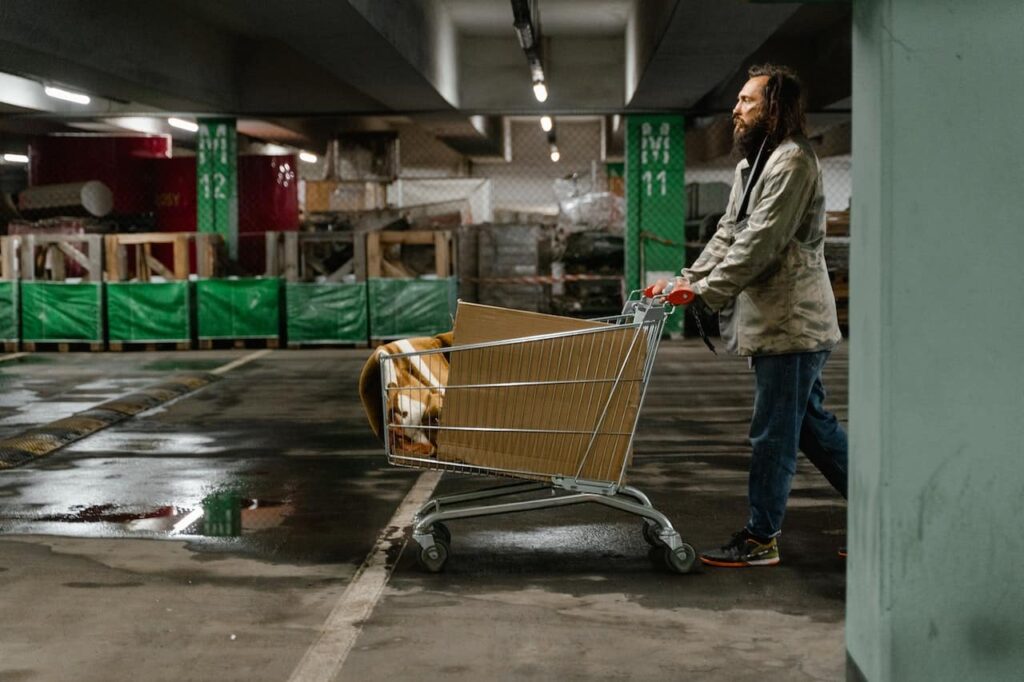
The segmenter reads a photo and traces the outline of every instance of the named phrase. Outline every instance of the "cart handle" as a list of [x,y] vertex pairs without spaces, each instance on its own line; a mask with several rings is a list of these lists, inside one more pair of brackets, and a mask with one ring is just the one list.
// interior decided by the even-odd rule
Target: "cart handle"
[[646,298],[653,298],[657,296],[663,297],[665,301],[674,306],[680,306],[687,305],[693,302],[696,297],[695,292],[688,287],[675,287],[674,282],[667,282],[664,280],[660,280],[643,291]]

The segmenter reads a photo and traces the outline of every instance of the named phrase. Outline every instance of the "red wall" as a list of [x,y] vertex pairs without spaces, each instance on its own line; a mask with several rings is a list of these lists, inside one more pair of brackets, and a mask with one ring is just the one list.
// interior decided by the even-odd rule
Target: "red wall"
[[153,176],[150,165],[152,159],[167,159],[171,153],[171,137],[165,135],[56,134],[34,139],[30,144],[29,185],[33,186],[98,180],[103,182],[111,189],[114,199],[114,213],[125,215],[147,213],[154,210]]
[[[241,155],[238,159],[238,211],[239,233],[263,233],[267,231],[293,231],[299,228],[299,218],[296,161],[294,156]],[[156,195],[156,226],[162,231],[196,231],[196,157],[177,157],[155,161]]]
[[[290,155],[282,156],[244,155],[238,157],[239,264],[250,274],[259,274],[265,271],[265,242],[263,234],[267,231],[293,231],[299,228],[299,219],[296,158]],[[196,161],[195,157],[178,157],[154,161],[156,220],[157,229],[163,231],[196,231]],[[164,251],[157,251],[159,257],[166,262],[169,258]]]

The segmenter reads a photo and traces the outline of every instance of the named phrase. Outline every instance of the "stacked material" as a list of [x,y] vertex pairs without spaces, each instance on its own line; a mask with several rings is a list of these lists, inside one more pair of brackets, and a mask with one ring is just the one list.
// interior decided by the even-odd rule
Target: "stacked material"
[[537,312],[545,312],[550,308],[551,288],[548,279],[551,273],[550,230],[540,225],[485,225],[478,228],[478,299],[481,303]]

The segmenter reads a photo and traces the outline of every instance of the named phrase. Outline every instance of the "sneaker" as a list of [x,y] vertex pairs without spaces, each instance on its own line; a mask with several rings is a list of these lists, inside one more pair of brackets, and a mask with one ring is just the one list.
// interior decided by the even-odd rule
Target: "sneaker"
[[839,549],[837,553],[840,558],[846,559],[848,555],[847,549],[848,548],[844,546]]
[[757,539],[745,529],[733,535],[729,543],[719,549],[705,552],[700,555],[700,559],[703,563],[711,566],[724,567],[766,566],[780,564],[780,556],[776,538],[763,542]]

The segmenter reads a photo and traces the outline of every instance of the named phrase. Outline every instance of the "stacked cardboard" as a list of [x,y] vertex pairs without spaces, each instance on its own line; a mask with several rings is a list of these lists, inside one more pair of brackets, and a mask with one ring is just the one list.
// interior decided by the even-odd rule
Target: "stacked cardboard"
[[[437,445],[437,459],[543,480],[553,476],[575,476],[594,481],[617,481],[628,455],[630,438],[639,407],[647,348],[646,332],[581,320],[459,302],[453,338],[456,346],[566,332],[592,332],[453,352]],[[622,380],[614,384],[621,370]]]

